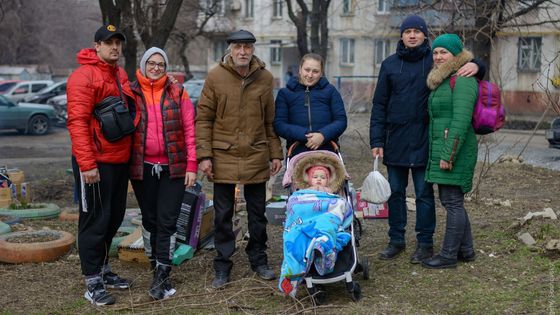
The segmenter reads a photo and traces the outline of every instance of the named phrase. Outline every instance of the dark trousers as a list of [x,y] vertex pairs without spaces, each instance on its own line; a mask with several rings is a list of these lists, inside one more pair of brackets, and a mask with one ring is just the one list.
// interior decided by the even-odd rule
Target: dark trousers
[[[230,259],[235,250],[235,236],[233,232],[233,226],[232,219],[234,212],[235,184],[222,184],[214,183],[215,235],[215,239],[214,244],[218,254],[214,260],[214,270],[229,273],[233,265]],[[266,183],[260,183],[258,184],[248,184],[244,185],[244,196],[247,203],[248,219],[248,226],[250,237],[245,250],[249,258],[250,263],[253,270],[258,266],[267,264],[266,244],[267,240],[267,236],[266,227],[268,222],[265,216]]]
[[440,255],[446,258],[452,259],[456,259],[459,251],[464,254],[469,254],[473,252],[473,242],[470,223],[464,204],[464,194],[459,186],[438,184],[438,187],[440,200],[447,212],[446,227],[445,234]]
[[433,246],[433,237],[436,223],[433,185],[425,181],[425,167],[413,167],[415,168],[392,166],[387,166],[388,174],[388,179],[391,189],[391,195],[388,201],[389,215],[389,231],[390,243],[394,245],[401,246],[405,246],[405,234],[407,222],[406,192],[408,184],[409,171],[411,172],[414,185],[416,201],[416,224],[415,229],[418,246],[425,247],[429,247]]
[[[79,209],[78,240],[78,248],[82,272],[86,277],[101,273],[103,265],[108,264],[108,254],[112,240],[121,224],[125,213],[128,182],[129,164],[117,164],[97,163],[101,181],[91,185],[82,183],[79,169],[76,159],[72,156],[72,164],[75,181],[78,188]],[[82,185],[85,197],[82,193]]]
[[149,234],[149,244],[145,245],[146,253],[150,260],[156,260],[160,263],[170,265],[175,248],[175,237],[177,221],[179,215],[185,188],[184,181],[184,177],[170,179],[168,166],[163,166],[158,179],[158,175],[152,172],[153,164],[144,163],[143,180],[132,180],[131,182],[142,213],[142,224],[144,228]]

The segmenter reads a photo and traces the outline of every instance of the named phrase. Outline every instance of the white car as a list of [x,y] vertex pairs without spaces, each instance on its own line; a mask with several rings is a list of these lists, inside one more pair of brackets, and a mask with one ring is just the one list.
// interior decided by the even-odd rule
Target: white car
[[51,80],[35,80],[31,81],[23,81],[19,82],[3,93],[2,95],[14,101],[14,102],[18,102],[22,101],[26,98],[33,96],[37,93],[44,88],[53,84],[54,82]]

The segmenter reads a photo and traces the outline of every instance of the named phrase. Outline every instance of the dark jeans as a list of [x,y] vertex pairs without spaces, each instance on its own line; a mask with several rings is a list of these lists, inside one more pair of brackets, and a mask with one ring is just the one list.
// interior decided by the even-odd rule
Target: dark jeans
[[146,253],[150,260],[156,260],[160,263],[170,266],[175,247],[175,237],[177,221],[179,215],[185,188],[184,181],[184,177],[170,179],[168,166],[162,164],[162,170],[158,179],[157,173],[152,174],[153,165],[148,163],[144,163],[143,180],[131,180],[132,185],[142,214],[142,225],[149,233],[149,244],[145,244]]
[[470,223],[466,210],[464,207],[464,194],[459,186],[438,184],[439,195],[441,203],[447,211],[446,228],[444,239],[440,255],[449,259],[456,259],[459,251],[464,254],[469,254],[473,252],[473,242]]
[[[214,244],[218,254],[214,260],[214,267],[215,271],[220,271],[229,273],[233,265],[230,259],[235,250],[235,236],[233,232],[233,226],[232,219],[234,212],[235,184],[222,184],[214,183],[215,235]],[[261,183],[257,184],[248,184],[244,185],[244,196],[247,203],[248,219],[248,226],[250,237],[245,250],[249,258],[250,263],[253,270],[258,266],[267,264],[266,244],[267,240],[266,226],[268,221],[265,216],[266,183]]]
[[[75,182],[78,189],[79,208],[78,239],[78,249],[83,276],[91,276],[101,273],[102,267],[108,263],[108,254],[112,240],[121,224],[125,214],[128,180],[129,164],[117,164],[97,163],[101,181],[93,185],[82,184],[80,172],[76,159],[72,156],[72,165]],[[82,197],[82,187],[86,195]]]
[[392,192],[388,201],[389,215],[389,231],[390,243],[394,245],[401,246],[405,246],[405,236],[407,220],[406,193],[408,182],[409,171],[411,171],[414,185],[416,200],[416,229],[417,244],[422,247],[429,247],[433,246],[433,236],[436,222],[435,213],[435,205],[433,188],[432,184],[428,183],[424,180],[426,168],[422,167],[408,168],[410,167],[387,166],[388,174],[388,179]]

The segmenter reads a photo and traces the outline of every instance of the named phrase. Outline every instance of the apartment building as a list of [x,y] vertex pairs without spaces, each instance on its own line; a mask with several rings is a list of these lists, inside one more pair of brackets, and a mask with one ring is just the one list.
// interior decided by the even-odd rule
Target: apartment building
[[[400,36],[399,25],[406,15],[416,13],[424,17],[428,23],[432,35],[438,34],[449,27],[450,22],[468,33],[474,31],[474,21],[461,19],[449,9],[416,11],[422,0],[332,0],[328,14],[329,38],[325,74],[330,81],[338,87],[349,110],[366,110],[371,98],[382,61],[395,51]],[[551,87],[550,79],[560,77],[558,56],[560,31],[547,24],[521,28],[506,28],[497,33],[491,51],[491,79],[502,86],[506,108],[511,112],[543,112],[542,98],[545,88],[557,93],[559,89]],[[206,40],[208,68],[221,58],[227,47],[224,39],[230,31],[243,28],[252,31],[257,39],[255,54],[265,62],[274,76],[277,87],[284,87],[288,71],[297,76],[299,57],[296,41],[296,29],[289,17],[285,0],[220,0],[220,13],[207,26],[208,33],[213,35]],[[560,7],[545,9],[523,18],[535,21],[543,21],[560,16]],[[295,12],[298,7],[296,1],[292,1]],[[472,47],[473,43],[470,39],[465,46]],[[201,0],[210,2],[215,0]]]

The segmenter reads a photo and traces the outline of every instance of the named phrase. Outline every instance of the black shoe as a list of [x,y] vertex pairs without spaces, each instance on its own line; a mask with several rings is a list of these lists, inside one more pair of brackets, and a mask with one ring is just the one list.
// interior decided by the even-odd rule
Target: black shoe
[[475,260],[476,258],[476,254],[473,250],[473,252],[465,254],[460,252],[458,254],[457,258],[459,261],[466,262],[471,262]]
[[126,289],[130,288],[130,282],[127,280],[118,276],[118,275],[112,272],[108,272],[103,274],[103,281],[105,285],[106,288],[117,289]]
[[217,271],[216,270],[215,276],[212,282],[212,286],[214,289],[218,289],[223,287],[224,286],[230,281],[229,276],[229,272]]
[[438,255],[435,256],[422,262],[422,266],[426,268],[433,269],[435,269],[456,268],[457,264],[457,260],[455,259],[450,259],[443,257],[438,254]]
[[410,263],[415,264],[419,264],[423,261],[433,256],[433,247],[422,247],[418,246],[413,254],[410,259]]
[[151,287],[149,291],[149,295],[155,300],[159,300],[168,298],[176,293],[176,290],[172,286],[169,276],[171,270],[171,266],[164,265],[160,265],[156,267],[156,271],[152,283]]
[[99,282],[94,284],[88,285],[84,297],[93,304],[97,306],[107,305],[111,305],[115,303],[115,298],[108,292],[106,290],[103,283]]
[[399,245],[389,244],[383,251],[378,254],[379,259],[384,260],[390,260],[396,258],[403,250],[404,252],[405,246],[403,245]]
[[272,280],[276,278],[274,271],[267,265],[265,264],[266,265],[261,265],[256,267],[254,270],[260,278],[264,279],[265,280]]

